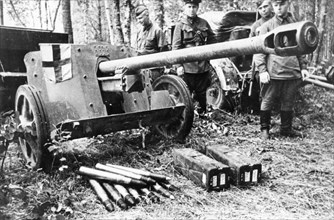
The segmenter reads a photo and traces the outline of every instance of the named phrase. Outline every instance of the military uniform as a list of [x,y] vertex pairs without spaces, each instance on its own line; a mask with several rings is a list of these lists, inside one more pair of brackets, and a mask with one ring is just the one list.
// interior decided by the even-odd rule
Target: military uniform
[[274,13],[273,13],[268,17],[262,17],[253,23],[252,27],[251,25],[250,37],[258,36],[259,34],[259,27],[267,21],[271,19],[274,15]]
[[137,34],[136,43],[136,48],[138,55],[142,55],[155,53],[160,52],[164,45],[164,36],[163,32],[156,24],[150,23],[148,26],[144,27],[143,26]]
[[[252,26],[251,25],[250,37],[258,36],[259,34],[259,28],[262,24],[271,19],[274,15],[273,11],[267,14],[266,13],[266,12],[261,13],[261,12],[258,11],[258,12],[261,16],[261,18],[254,22]],[[271,0],[257,0],[256,3],[258,9],[259,11],[261,7],[271,7]]]
[[[175,50],[199,46],[216,42],[215,36],[210,26],[207,21],[197,16],[193,17],[189,17],[185,15],[182,15],[176,25],[174,31],[173,35],[172,50]],[[208,60],[203,60],[201,61],[193,62],[176,65],[177,66],[184,66],[184,73],[183,78],[188,86],[191,93],[194,92],[202,110],[205,111],[206,107],[206,90],[210,85],[210,76],[209,72],[210,68],[210,64]],[[186,1],[186,3],[197,3],[197,4],[201,1]]]
[[[292,131],[292,124],[294,100],[302,80],[301,70],[306,69],[307,63],[305,56],[295,56],[283,57],[272,54],[255,54],[254,59],[255,63],[259,70],[260,74],[264,74],[269,73],[270,77],[269,83],[263,83],[261,93],[262,100],[261,105],[260,120],[262,136],[267,139],[269,134],[271,109],[277,97],[280,99],[281,105],[281,134],[285,136],[295,135]],[[279,26],[290,23],[296,22],[291,14],[287,12],[287,15],[283,18],[276,15],[260,27],[260,35],[267,33]],[[280,3],[286,0],[281,1],[275,0]]]
[[[165,44],[164,34],[160,27],[150,21],[147,7],[143,5],[138,5],[135,10],[136,17],[140,20],[142,25],[141,29],[137,32],[136,41],[136,47],[137,55],[143,55],[157,53],[162,51],[166,45]],[[151,68],[145,72],[150,76],[146,79],[153,81],[157,78],[163,74],[164,68]]]

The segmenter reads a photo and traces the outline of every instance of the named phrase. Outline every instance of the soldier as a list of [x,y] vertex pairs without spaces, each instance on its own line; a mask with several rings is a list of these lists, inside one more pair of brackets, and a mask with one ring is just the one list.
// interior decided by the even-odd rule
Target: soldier
[[[254,57],[255,63],[259,70],[259,75],[262,86],[261,95],[262,99],[260,113],[261,139],[265,140],[269,138],[270,120],[272,107],[276,98],[279,98],[281,105],[281,110],[280,114],[281,118],[280,134],[283,136],[301,136],[301,133],[297,132],[292,129],[293,109],[295,96],[299,87],[301,84],[301,79],[308,75],[306,58],[303,56],[296,56],[282,57],[271,54],[256,54]],[[260,27],[260,35],[268,32],[281,25],[296,22],[292,15],[288,12],[289,4],[290,4],[288,0],[273,0],[272,4],[275,16]]]
[[[207,21],[197,16],[197,12],[199,8],[199,4],[202,0],[184,0],[185,4],[184,7],[184,11],[176,25],[174,30],[172,46],[172,50],[199,46],[216,42],[214,34],[210,26]],[[210,84],[210,72],[209,74],[210,66],[209,61],[206,60],[202,61],[187,63],[176,65],[177,69],[177,75],[182,76],[184,80],[188,86],[191,93],[195,92],[195,97],[199,103],[200,107],[198,111],[199,115],[203,118],[206,111],[206,91]]]
[[261,18],[256,21],[251,27],[250,37],[258,36],[259,32],[259,28],[262,24],[270,19],[274,16],[274,14],[272,10],[271,0],[259,0],[256,2],[258,13],[260,14]]
[[[136,39],[136,49],[137,55],[143,55],[155,53],[160,52],[166,49],[165,39],[164,38],[164,34],[160,27],[150,21],[149,14],[147,7],[143,5],[140,5],[136,7],[135,11],[137,22],[142,25],[142,28],[138,31]],[[164,68],[152,68],[148,72],[150,80],[152,82],[157,78],[163,74]]]
[[143,5],[138,5],[140,6],[136,7],[135,12],[136,18],[138,23],[142,25],[142,27],[137,34],[136,41],[136,46],[137,54],[140,55],[150,54],[159,52],[163,49],[164,45],[164,35],[162,30],[156,24],[152,23],[149,17],[149,13],[147,7]]

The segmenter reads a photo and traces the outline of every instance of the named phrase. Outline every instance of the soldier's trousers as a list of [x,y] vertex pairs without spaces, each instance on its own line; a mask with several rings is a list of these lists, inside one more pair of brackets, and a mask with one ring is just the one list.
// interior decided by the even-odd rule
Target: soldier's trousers
[[189,73],[185,73],[183,76],[184,81],[185,81],[189,88],[191,94],[193,93],[195,94],[195,98],[199,103],[202,112],[206,112],[206,91],[208,87],[209,87],[211,82],[211,78],[209,72],[205,72],[203,73],[199,73],[195,74]]
[[261,105],[261,111],[270,111],[272,108],[276,99],[278,97],[281,103],[281,111],[292,111],[293,109],[294,104],[297,91],[301,84],[301,79],[296,79],[294,80],[272,80],[267,84],[262,84],[261,93],[262,100]]

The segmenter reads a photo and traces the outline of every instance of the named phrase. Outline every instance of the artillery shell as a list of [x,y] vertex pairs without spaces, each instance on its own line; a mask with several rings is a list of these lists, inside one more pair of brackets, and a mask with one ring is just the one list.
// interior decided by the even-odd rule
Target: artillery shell
[[119,193],[121,194],[124,199],[124,200],[127,204],[132,206],[136,204],[135,200],[134,198],[124,186],[118,184],[114,184],[114,186]]
[[137,204],[138,203],[141,201],[140,196],[137,190],[131,187],[129,187],[127,188],[129,192],[134,198]]
[[133,173],[129,171],[123,170],[116,167],[109,166],[98,163],[95,167],[98,169],[113,173],[121,175],[134,179],[143,181],[149,184],[155,184],[156,181],[153,179],[149,177],[134,173]]
[[127,177],[117,174],[99,170],[82,166],[79,169],[78,173],[82,175],[86,175],[92,178],[96,179],[105,180],[113,183],[120,184],[131,185],[135,185],[139,187],[145,187],[147,184],[145,182]]
[[152,186],[153,190],[154,190],[164,196],[171,199],[175,199],[175,197],[165,189],[157,183],[156,184]]
[[159,182],[160,185],[166,189],[172,191],[179,191],[181,190],[177,187],[169,183]]
[[140,188],[139,191],[149,200],[154,203],[156,203],[160,202],[160,198],[152,192],[150,191],[146,188]]
[[110,212],[114,211],[114,207],[109,198],[108,197],[107,193],[105,191],[98,181],[94,180],[95,179],[90,179],[89,182],[92,187],[96,193],[99,198],[105,206],[108,211]]
[[149,177],[157,181],[161,181],[165,182],[170,181],[171,178],[160,174],[154,173],[147,171],[139,169],[128,167],[118,165],[108,164],[106,165],[112,167],[114,167],[123,170],[138,174]]
[[114,186],[109,184],[110,183],[103,182],[105,183],[102,183],[103,186],[107,191],[110,195],[113,200],[115,201],[116,205],[120,207],[120,208],[124,210],[128,209],[128,207],[124,201],[121,194],[118,192]]

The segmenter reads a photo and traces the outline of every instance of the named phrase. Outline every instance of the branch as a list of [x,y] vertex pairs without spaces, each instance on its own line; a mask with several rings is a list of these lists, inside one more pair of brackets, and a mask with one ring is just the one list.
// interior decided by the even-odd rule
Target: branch
[[18,14],[12,1],[13,0],[11,0],[9,1],[12,8],[15,14],[15,15],[20,23],[25,27],[27,26],[23,23]]
[[57,6],[53,21],[52,27],[52,31],[56,30],[55,29],[55,25],[57,16],[61,3],[62,0],[58,0],[58,6]]

